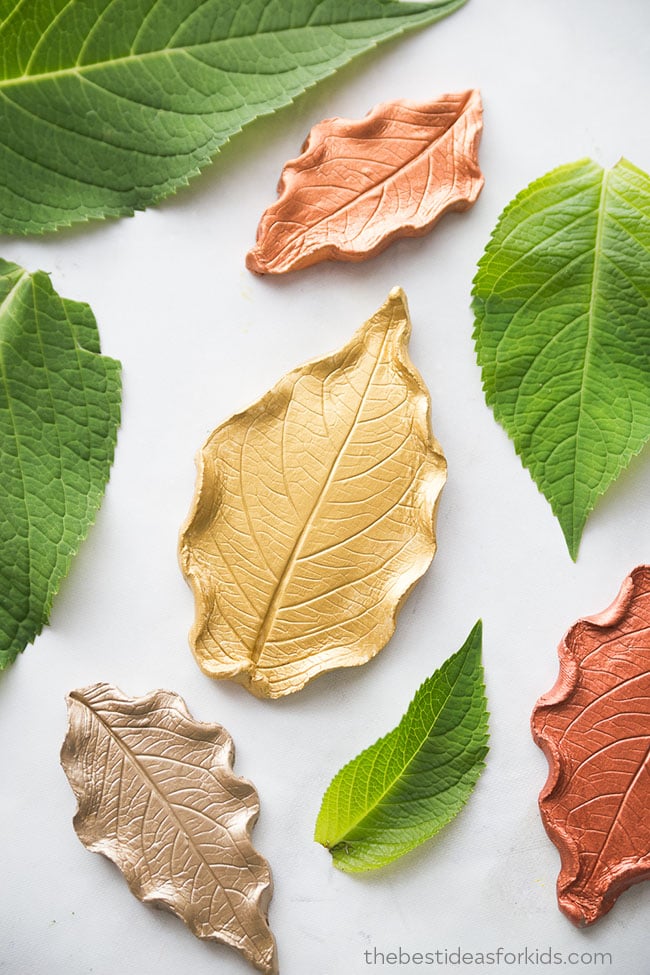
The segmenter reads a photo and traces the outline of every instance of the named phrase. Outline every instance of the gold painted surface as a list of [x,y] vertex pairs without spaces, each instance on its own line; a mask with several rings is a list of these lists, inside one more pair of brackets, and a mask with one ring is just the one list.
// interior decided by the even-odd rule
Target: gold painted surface
[[325,670],[362,664],[375,655],[391,637],[400,604],[431,562],[436,546],[434,527],[438,498],[446,478],[446,461],[430,429],[430,401],[425,385],[408,357],[407,345],[411,327],[404,292],[395,288],[382,308],[335,354],[306,364],[287,375],[248,410],[231,418],[213,432],[199,454],[195,501],[180,538],[180,563],[195,596],[196,618],[189,638],[197,661],[208,676],[237,680],[258,696],[275,698],[294,692]]
[[234,750],[231,737],[220,725],[194,722],[179,695],[161,690],[140,698],[128,698],[114,686],[101,683],[69,693],[69,728],[61,753],[62,764],[79,804],[73,825],[82,843],[90,850],[104,854],[120,868],[136,898],[172,910],[200,938],[221,942],[238,950],[261,971],[273,975],[278,971],[275,944],[266,919],[273,886],[267,862],[253,849],[250,833],[260,811],[255,787],[232,773]]
[[332,118],[317,124],[311,131],[298,158],[285,164],[278,187],[279,199],[264,212],[258,228],[256,246],[247,254],[247,268],[257,273],[285,273],[325,260],[359,261],[377,254],[398,237],[425,235],[446,211],[467,209],[476,201],[484,182],[478,163],[478,148],[482,127],[482,106],[479,90],[468,90],[421,104],[402,100],[377,105],[363,120]]

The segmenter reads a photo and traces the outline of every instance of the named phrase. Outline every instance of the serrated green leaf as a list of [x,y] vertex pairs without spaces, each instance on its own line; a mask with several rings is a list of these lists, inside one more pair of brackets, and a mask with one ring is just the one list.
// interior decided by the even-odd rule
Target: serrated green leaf
[[87,305],[60,298],[43,272],[31,273],[0,259],[0,636],[0,669],[7,667],[46,624],[53,599],[77,549],[89,530],[100,504],[109,475],[120,417],[120,363],[100,354],[99,336],[94,316]]
[[481,662],[481,624],[479,620],[472,630],[463,646],[422,684],[398,726],[340,770],[325,793],[316,824],[315,840],[330,849],[335,867],[347,872],[359,872],[380,867],[396,859],[430,838],[455,817],[466,802],[483,768],[487,747],[487,711]]
[[286,105],[307,88],[383,40],[445,17],[467,0],[434,0],[425,4],[389,0],[177,0],[0,0],[0,232],[37,233],[85,219],[130,214],[168,196],[206,165],[222,145],[251,120]]
[[487,402],[514,442],[515,448],[559,520],[572,558],[576,557],[586,518],[597,500],[650,438],[650,176],[623,159],[608,172],[592,160],[584,160],[553,170],[520,193],[503,211],[481,261],[474,283],[475,341]]

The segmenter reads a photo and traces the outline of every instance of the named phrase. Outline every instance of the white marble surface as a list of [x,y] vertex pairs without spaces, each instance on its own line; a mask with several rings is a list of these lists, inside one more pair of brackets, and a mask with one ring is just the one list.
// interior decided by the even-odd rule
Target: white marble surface
[[[650,455],[635,460],[588,520],[577,565],[568,556],[558,524],[484,402],[473,350],[469,294],[476,263],[502,207],[527,183],[556,165],[589,155],[609,167],[622,155],[649,171],[650,8],[645,0],[472,0],[451,18],[365,57],[284,111],[245,132],[189,189],[147,213],[37,239],[0,239],[0,254],[31,269],[46,269],[61,295],[90,302],[98,320],[104,351],[124,362],[123,420],[113,472],[99,516],[56,600],[50,626],[0,680],[0,974],[5,975],[244,975],[249,966],[228,948],[198,942],[176,918],[137,903],[113,864],[84,850],[71,828],[75,802],[57,759],[66,724],[64,696],[71,688],[106,679],[133,695],[163,686],[181,693],[197,719],[223,722],[236,740],[238,772],[256,783],[263,806],[254,841],[272,865],[276,888],[269,919],[277,937],[282,975],[360,975],[377,967],[405,971],[529,971],[524,961],[497,966],[371,966],[364,951],[544,950],[612,953],[613,965],[574,965],[575,972],[647,975],[650,884],[635,887],[593,928],[579,932],[558,912],[553,891],[560,858],[542,829],[535,798],[546,777],[546,761],[529,736],[529,715],[535,699],[556,680],[556,644],[575,618],[605,608],[631,567],[650,558]],[[292,698],[260,702],[235,685],[211,682],[198,671],[186,643],[194,606],[176,562],[177,533],[189,507],[194,481],[193,456],[213,426],[252,401],[295,364],[339,347],[383,301],[394,283],[407,290],[413,321],[412,355],[432,392],[434,430],[446,451],[450,472],[439,512],[439,554],[404,608],[395,637],[365,668],[326,675]],[[401,241],[365,265],[321,265],[279,280],[255,279],[243,266],[260,214],[273,197],[282,163],[295,155],[311,124],[331,115],[358,117],[379,101],[400,97],[419,99],[472,86],[481,88],[486,115],[481,157],[487,185],[473,211],[446,217],[426,239]],[[419,683],[459,646],[477,617],[482,616],[492,739],[488,767],[464,812],[437,839],[383,872],[354,878],[337,872],[311,836],[322,793],[339,766],[396,723]]]

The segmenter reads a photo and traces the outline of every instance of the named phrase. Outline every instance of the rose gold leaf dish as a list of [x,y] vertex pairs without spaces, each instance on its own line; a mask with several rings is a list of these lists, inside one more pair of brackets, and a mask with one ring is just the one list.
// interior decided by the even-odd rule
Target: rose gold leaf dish
[[247,255],[247,268],[258,273],[281,273],[302,268],[324,260],[359,261],[377,254],[400,236],[423,236],[445,212],[470,208],[484,184],[477,157],[482,121],[480,92],[472,90],[454,94],[446,94],[432,102],[419,104],[401,100],[378,105],[363,120],[328,119],[313,127],[300,157],[285,164],[278,187],[279,199],[263,213],[258,229],[256,246]]
[[196,619],[189,638],[198,663],[208,676],[237,680],[259,697],[275,698],[294,692],[323,671],[365,663],[383,647],[394,631],[396,614],[405,597],[429,565],[436,549],[434,526],[438,498],[446,477],[446,463],[430,426],[428,390],[407,356],[410,322],[403,292],[394,288],[385,304],[338,353],[309,363],[288,374],[253,406],[225,422],[209,437],[198,458],[198,477],[193,507],[180,536],[180,562],[195,595]]
[[614,603],[602,613],[579,620],[568,632],[559,648],[560,673],[554,688],[539,700],[532,715],[532,733],[549,760],[549,777],[538,802],[546,830],[561,853],[561,869],[557,884],[559,908],[577,925],[591,924],[609,911],[622,891],[650,876],[650,645],[650,566],[639,566],[627,577]]
[[258,795],[252,785],[232,772],[234,750],[231,738],[221,726],[193,721],[179,695],[160,690],[140,698],[129,698],[110,684],[101,683],[69,693],[69,726],[60,759],[79,804],[73,825],[84,846],[109,858],[122,870],[132,892],[142,901],[166,907],[181,918],[196,936],[233,946],[264,973],[277,973],[275,942],[266,922],[273,884],[267,862],[253,849],[250,833],[259,813]]

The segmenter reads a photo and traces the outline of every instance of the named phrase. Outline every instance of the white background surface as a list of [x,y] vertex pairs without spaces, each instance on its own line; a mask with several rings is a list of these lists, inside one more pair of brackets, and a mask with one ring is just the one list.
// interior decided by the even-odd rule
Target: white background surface
[[[0,680],[0,972],[9,975],[214,975],[242,975],[253,970],[230,948],[198,942],[176,918],[137,903],[113,864],[83,849],[71,827],[75,802],[57,758],[66,727],[65,695],[70,689],[106,679],[134,696],[160,686],[180,692],[196,719],[224,723],[237,744],[236,771],[256,784],[263,808],[253,841],[272,866],[275,886],[269,921],[278,941],[281,975],[355,975],[374,970],[363,962],[365,949],[418,951],[547,948],[567,952],[611,951],[615,975],[647,975],[650,883],[627,891],[606,919],[579,932],[557,910],[554,887],[560,861],[539,820],[535,799],[546,778],[546,761],[529,736],[529,716],[535,701],[556,680],[558,640],[578,617],[607,607],[629,570],[650,558],[650,458],[647,449],[620,478],[587,522],[577,565],[569,557],[558,525],[484,401],[471,338],[470,287],[476,263],[503,206],[527,183],[557,165],[588,155],[609,167],[622,155],[649,171],[650,5],[644,0],[472,0],[452,17],[364,57],[276,116],[250,127],[189,189],[145,214],[30,240],[0,238],[0,255],[31,270],[46,269],[62,296],[90,302],[99,323],[103,351],[123,361],[123,418],[113,471],[98,519],[57,598],[49,627]],[[212,428],[267,390],[287,369],[341,346],[398,283],[408,294],[413,322],[412,357],[431,390],[434,431],[446,453],[450,472],[439,510],[437,558],[403,609],[395,636],[374,661],[359,669],[330,673],[296,695],[276,702],[259,702],[238,686],[203,677],[186,644],[194,606],[176,562],[177,534],[193,495],[195,453]],[[379,101],[400,97],[419,100],[473,86],[481,88],[485,111],[481,161],[487,184],[473,211],[446,217],[426,239],[400,241],[376,259],[360,265],[322,265],[276,280],[254,278],[243,265],[262,211],[273,199],[282,163],[296,154],[312,123],[333,115],[360,117]],[[338,872],[311,837],[322,794],[339,766],[396,724],[420,682],[460,645],[478,616],[484,619],[484,654],[492,733],[488,766],[465,810],[439,837],[386,870],[355,878]],[[498,971],[457,964],[437,971]],[[568,970],[587,973],[602,970],[586,964]],[[522,964],[497,970],[528,971]]]

